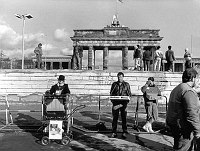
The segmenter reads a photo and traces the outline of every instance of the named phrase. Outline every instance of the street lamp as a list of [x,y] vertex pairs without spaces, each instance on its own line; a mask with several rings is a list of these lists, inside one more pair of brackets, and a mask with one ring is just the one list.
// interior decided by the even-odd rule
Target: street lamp
[[22,35],[22,69],[24,69],[24,36],[25,22],[25,18],[31,19],[32,18],[33,18],[31,14],[25,14],[21,15],[19,14],[15,14],[16,17],[23,20],[23,24]]

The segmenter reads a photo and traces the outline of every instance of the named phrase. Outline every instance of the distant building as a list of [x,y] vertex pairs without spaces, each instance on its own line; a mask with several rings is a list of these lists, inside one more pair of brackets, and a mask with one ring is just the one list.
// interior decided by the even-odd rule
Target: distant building
[[[66,56],[43,56],[42,58],[42,62],[44,69],[46,65],[46,68],[47,70],[60,69],[71,69],[71,64],[72,56],[70,55]],[[34,56],[32,59],[34,68],[35,68],[36,60],[36,59]]]

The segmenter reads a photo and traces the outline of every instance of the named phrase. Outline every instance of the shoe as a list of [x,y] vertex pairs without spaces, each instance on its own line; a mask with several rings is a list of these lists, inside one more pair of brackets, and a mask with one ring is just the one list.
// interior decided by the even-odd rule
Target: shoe
[[148,129],[150,133],[154,133],[156,132],[152,129],[152,125],[150,123]]
[[112,133],[111,138],[116,138],[117,136],[117,134],[116,133]]
[[125,132],[122,133],[122,138],[125,139],[127,138],[127,136]]
[[146,123],[143,127],[143,129],[147,132],[149,132],[149,124],[151,123]]

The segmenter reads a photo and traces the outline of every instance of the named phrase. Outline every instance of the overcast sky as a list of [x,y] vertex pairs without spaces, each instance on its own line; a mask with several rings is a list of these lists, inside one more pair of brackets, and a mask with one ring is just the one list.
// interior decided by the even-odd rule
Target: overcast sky
[[[73,29],[101,29],[110,24],[112,20],[112,18],[116,11],[116,0],[0,0],[0,50],[3,50],[4,54],[10,57],[18,57],[20,58],[22,50],[22,21],[14,16],[14,14],[26,14],[30,13],[33,17],[31,20],[26,19],[25,32],[25,56],[29,56],[34,55],[33,51],[39,42],[43,42],[43,49],[45,54],[52,55],[72,54],[72,42],[70,38],[73,34]],[[200,57],[199,49],[200,49],[200,0],[123,0],[123,3],[117,2],[117,9],[121,25],[127,26],[131,29],[160,29],[160,36],[164,37],[161,43],[161,49],[164,53],[167,49],[167,45],[171,45],[177,57],[183,57],[184,50],[187,46],[191,50],[194,57]],[[121,52],[115,53],[111,52],[116,58],[121,55]],[[100,56],[102,52],[98,52]]]

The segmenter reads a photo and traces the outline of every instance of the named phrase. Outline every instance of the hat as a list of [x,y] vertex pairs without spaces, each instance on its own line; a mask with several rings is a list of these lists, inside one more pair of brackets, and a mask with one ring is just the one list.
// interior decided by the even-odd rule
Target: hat
[[154,78],[153,77],[149,77],[148,80],[154,81]]
[[188,82],[192,80],[194,77],[195,79],[198,74],[198,72],[193,68],[189,68],[187,69],[183,72],[182,78],[182,82]]
[[185,48],[185,51],[189,51],[189,49],[187,48]]
[[61,75],[60,75],[58,79],[60,81],[64,81],[65,80],[65,76]]

